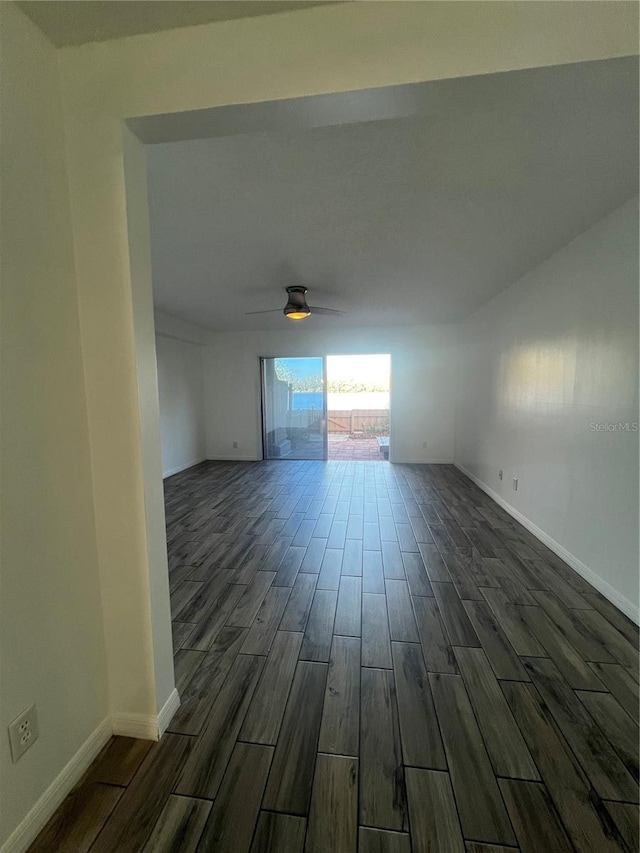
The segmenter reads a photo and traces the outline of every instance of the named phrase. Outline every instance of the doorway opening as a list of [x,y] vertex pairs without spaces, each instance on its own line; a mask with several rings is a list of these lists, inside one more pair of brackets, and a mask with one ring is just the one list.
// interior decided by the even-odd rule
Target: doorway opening
[[388,353],[367,355],[331,355],[326,358],[328,454],[329,460],[344,460],[379,461],[389,458],[390,440],[390,391],[391,357]]

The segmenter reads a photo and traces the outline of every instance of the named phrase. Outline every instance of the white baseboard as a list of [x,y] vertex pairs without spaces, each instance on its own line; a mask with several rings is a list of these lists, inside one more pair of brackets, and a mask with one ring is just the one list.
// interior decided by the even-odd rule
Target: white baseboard
[[111,720],[113,734],[140,739],[158,741],[163,734],[180,705],[180,696],[175,688],[157,715],[150,715],[127,713],[119,713],[112,715]]
[[580,575],[636,624],[640,624],[640,609],[619,592],[598,574],[510,504],[490,487],[460,464],[454,461],[455,467],[471,480],[507,512]]
[[249,462],[264,461],[256,456],[239,456],[217,455],[213,457],[208,457],[208,461],[220,461],[243,462]]
[[175,687],[163,707],[160,711],[157,718],[158,722],[159,736],[161,737],[167,729],[171,721],[181,704],[179,695],[177,689]]
[[185,464],[172,468],[167,471],[163,472],[163,479],[165,479],[176,474],[186,470],[207,460],[206,456],[203,456],[196,459]]
[[451,458],[445,459],[424,458],[415,460],[411,459],[399,459],[391,458],[390,461],[394,464],[428,465],[436,465],[453,464],[453,460]]
[[112,735],[111,722],[107,717],[91,734],[54,780],[2,846],[0,853],[24,853],[53,814],[80,779]]

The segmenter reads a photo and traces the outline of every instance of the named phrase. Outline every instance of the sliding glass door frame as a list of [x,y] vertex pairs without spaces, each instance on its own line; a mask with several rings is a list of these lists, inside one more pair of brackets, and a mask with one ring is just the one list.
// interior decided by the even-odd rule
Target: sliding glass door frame
[[262,440],[262,459],[270,461],[297,461],[283,457],[275,457],[271,458],[267,456],[267,415],[266,408],[267,392],[265,378],[265,362],[277,359],[294,358],[314,358],[322,361],[322,412],[323,434],[323,461],[328,461],[328,397],[327,374],[327,355],[281,356],[259,356],[260,388],[261,426]]

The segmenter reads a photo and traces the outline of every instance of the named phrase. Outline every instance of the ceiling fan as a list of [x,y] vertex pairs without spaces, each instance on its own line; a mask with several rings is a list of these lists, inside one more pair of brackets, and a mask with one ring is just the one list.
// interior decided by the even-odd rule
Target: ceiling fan
[[255,314],[278,313],[282,310],[283,314],[289,319],[294,320],[302,320],[313,314],[333,316],[342,316],[345,312],[333,309],[311,306],[308,305],[306,300],[307,288],[303,286],[290,286],[285,288],[288,295],[288,301],[283,309],[272,309],[264,311],[245,312],[245,314]]

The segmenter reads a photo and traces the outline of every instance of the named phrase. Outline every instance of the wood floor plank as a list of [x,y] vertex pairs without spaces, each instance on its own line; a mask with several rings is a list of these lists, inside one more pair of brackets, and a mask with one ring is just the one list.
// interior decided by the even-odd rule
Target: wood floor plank
[[550,660],[529,658],[524,661],[533,681],[564,737],[572,749],[594,789],[602,798],[636,802],[638,797],[637,785],[605,736],[554,665]]
[[341,549],[332,548],[327,545],[324,555],[318,579],[317,588],[322,589],[338,590],[342,568],[343,552]]
[[[530,612],[525,608],[517,607],[510,602],[503,590],[492,588],[483,588],[482,592],[514,649],[518,655],[537,656],[544,657],[546,652],[523,618],[523,612]],[[537,612],[539,607],[528,609],[533,612]]]
[[315,526],[314,520],[309,519],[303,519],[293,539],[292,544],[294,546],[301,546],[305,548],[308,546],[311,540]]
[[558,813],[571,840],[577,850],[589,853],[613,853],[620,850],[621,839],[602,803],[594,792],[566,743],[561,740],[555,727],[551,721],[549,712],[533,685],[514,682],[503,682],[501,686]]
[[274,812],[262,811],[259,817],[255,834],[250,853],[302,853],[304,847],[306,827],[306,818]]
[[409,834],[384,830],[375,829],[368,827],[360,827],[359,834],[359,853],[411,853],[411,843]]
[[356,540],[347,538],[343,552],[342,571],[342,575],[357,576],[362,576],[363,572],[363,550],[361,538]]
[[614,802],[605,803],[606,808],[613,820],[620,834],[625,841],[631,853],[640,850],[640,823],[638,819],[638,811],[637,806],[629,804]]
[[427,544],[419,543],[419,550],[423,560],[428,575],[431,582],[451,582],[451,577],[449,574],[438,548],[435,544]]
[[465,847],[450,779],[448,773],[434,770],[407,768],[406,779],[411,827],[411,839],[413,853],[431,853],[436,850],[440,853],[465,853]]
[[[451,551],[444,551],[443,556],[448,571],[457,593],[460,599],[483,600],[482,595],[468,567],[469,560],[465,558],[459,548]],[[469,549],[469,556],[472,550]]]
[[347,521],[336,520],[335,515],[329,534],[327,545],[327,549],[343,549],[345,544],[347,528]]
[[91,768],[88,778],[92,781],[114,785],[127,786],[130,782],[152,746],[152,742],[123,736],[114,736],[99,754]]
[[143,848],[194,745],[194,738],[166,733],[160,742],[153,745],[131,783],[122,795],[110,817],[91,848],[91,853],[138,853]]
[[429,672],[458,673],[458,668],[454,652],[441,620],[439,608],[435,598],[421,597],[414,597],[412,601],[425,663]]
[[592,661],[612,663],[616,662],[615,658],[607,651],[603,642],[589,631],[584,622],[582,611],[569,609],[562,605],[560,601],[553,593],[545,591],[533,591],[534,604],[540,605],[557,628],[585,661]]
[[220,633],[187,688],[181,695],[181,703],[169,725],[169,731],[180,734],[197,735],[201,730],[215,700],[239,652],[248,629],[234,628],[225,628]]
[[626,638],[613,627],[602,614],[594,610],[589,610],[581,613],[582,621],[585,627],[603,646],[607,650],[614,660],[624,666],[637,668],[638,661],[637,654],[637,648],[631,645]]
[[433,590],[422,558],[419,553],[409,552],[403,552],[402,557],[405,573],[411,595],[433,597]]
[[542,560],[532,560],[527,562],[546,583],[549,590],[553,592],[564,605],[569,608],[582,609],[590,609],[591,605],[581,594],[574,589],[554,570]]
[[333,755],[320,754],[317,757],[312,793],[305,847],[305,853],[324,853],[328,850],[344,853],[357,853],[357,816],[358,762],[357,758]]
[[216,853],[249,853],[273,754],[273,747],[243,743],[237,743],[234,749],[202,836],[200,850],[216,850]]
[[283,631],[304,632],[310,612],[317,581],[317,575],[300,573],[294,584],[280,624],[279,629]]
[[222,631],[231,613],[235,608],[244,592],[245,587],[240,585],[228,584],[218,597],[210,611],[205,614],[188,637],[183,643],[183,648],[205,651],[210,649]]
[[393,663],[404,764],[415,767],[446,770],[447,766],[427,672],[424,662],[420,646],[413,644],[392,642]]
[[480,642],[453,584],[436,582],[432,584],[435,596],[444,625],[452,645],[457,646],[465,646],[480,647]]
[[326,547],[327,538],[312,538],[308,546],[300,568],[301,573],[319,574]]
[[623,763],[633,778],[636,784],[640,781],[639,764],[639,752],[640,734],[639,727],[610,693],[582,692],[577,693],[580,700],[618,754]]
[[277,573],[292,543],[292,538],[279,535],[269,548],[259,568],[263,571],[268,571]]
[[360,790],[359,815],[360,824],[384,829],[405,830],[408,826],[404,772],[393,673],[387,670],[363,668],[361,678],[361,701]]
[[640,640],[640,631],[639,627],[623,614],[609,601],[600,594],[592,591],[590,594],[584,595],[591,606],[603,615],[612,625],[617,630],[621,633],[634,648],[637,648]]
[[515,839],[479,729],[462,678],[454,675],[430,674],[430,681],[461,822],[465,838],[498,844],[515,844]]
[[251,582],[247,586],[235,609],[227,620],[227,626],[250,628],[256,616],[264,598],[275,577],[276,572],[258,571]]
[[334,634],[355,637],[360,637],[361,631],[362,579],[359,577],[342,575],[340,583],[334,628]]
[[396,528],[401,551],[412,552],[418,552],[418,545],[411,525],[408,518],[405,513],[405,520],[402,522],[396,522]]
[[503,693],[486,656],[481,649],[458,647],[455,651],[462,676],[496,775],[538,781],[540,777],[520,731],[512,715]]
[[54,816],[46,825],[29,848],[29,853],[64,853],[69,850],[78,853],[88,853],[95,839],[116,806],[123,792],[122,788],[87,780],[80,784],[66,797]]
[[536,853],[546,851],[557,853],[572,853],[573,848],[544,785],[540,783],[509,779],[499,779],[499,785],[515,830],[518,843],[522,853]]
[[591,663],[590,668],[597,676],[599,684],[604,684],[630,716],[638,723],[640,719],[639,707],[640,701],[640,689],[638,684],[624,668],[617,664],[605,664]]
[[318,747],[320,752],[350,756],[357,756],[359,751],[360,686],[360,640],[354,637],[342,636],[334,636],[331,650]]
[[403,580],[386,579],[385,582],[390,636],[393,641],[419,643],[419,638],[407,582]]
[[390,638],[388,624],[386,600],[385,595],[363,593],[362,600],[362,666],[369,667],[376,667],[389,669],[392,667]]
[[183,693],[205,657],[206,652],[183,649],[178,651],[174,657],[174,672],[175,686],[179,694]]
[[604,686],[593,670],[578,653],[554,624],[541,607],[521,607],[520,612],[543,648],[547,656],[553,661],[572,688],[588,690],[602,690]]
[[362,514],[349,514],[346,535],[346,540],[358,540],[362,543],[363,535],[363,523],[364,519]]
[[200,590],[204,586],[204,582],[199,582],[184,580],[177,588],[170,598],[171,602],[171,620],[177,620],[180,615],[186,608],[189,602]]
[[380,531],[378,522],[373,522],[365,520],[363,526],[363,546],[364,550],[369,550],[380,551],[381,549]]
[[325,688],[328,668],[326,664],[299,660],[294,678],[271,768],[263,803],[265,809],[304,816],[308,813]]
[[200,733],[197,748],[192,751],[175,788],[175,792],[187,796],[201,797],[215,799],[225,770],[264,664],[264,658],[258,656],[238,655],[231,668]]
[[300,659],[327,663],[329,659],[338,593],[334,590],[316,589],[300,653]]
[[401,551],[398,543],[394,541],[386,541],[382,543],[382,555],[383,571],[385,579],[396,579],[405,580],[404,564],[402,558]]
[[385,591],[382,558],[380,551],[363,551],[363,593],[384,594]]
[[183,644],[195,628],[197,624],[193,623],[174,621],[172,623],[172,630],[173,650],[174,654],[181,648]]
[[182,621],[198,623],[209,613],[216,600],[234,579],[234,572],[226,570],[217,570],[215,574],[201,586],[195,595],[191,596],[185,607],[180,610],[179,615]]
[[241,729],[239,739],[260,744],[275,745],[277,740],[294,676],[303,637],[301,633],[277,631],[259,683],[254,693]]
[[257,571],[262,566],[271,546],[254,544],[250,549],[246,556],[242,561],[240,567],[235,571],[234,580],[236,583],[245,585],[251,582]]
[[269,651],[282,617],[291,592],[290,587],[274,587],[268,590],[242,646],[241,653],[251,655],[267,655]]
[[296,579],[306,552],[306,547],[294,546],[293,545],[288,548],[273,580],[273,586],[278,587],[292,587]]
[[168,799],[143,850],[143,853],[172,853],[179,849],[181,853],[195,853],[211,808],[211,802],[172,795]]
[[530,680],[528,675],[506,635],[502,630],[496,617],[488,604],[489,603],[469,600],[462,603],[479,638],[481,646],[487,657],[497,678],[509,680]]

